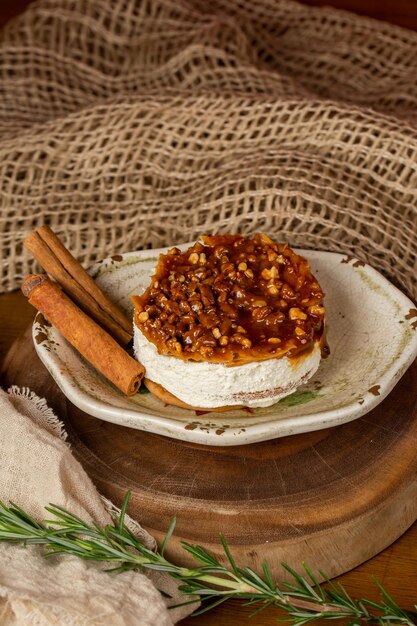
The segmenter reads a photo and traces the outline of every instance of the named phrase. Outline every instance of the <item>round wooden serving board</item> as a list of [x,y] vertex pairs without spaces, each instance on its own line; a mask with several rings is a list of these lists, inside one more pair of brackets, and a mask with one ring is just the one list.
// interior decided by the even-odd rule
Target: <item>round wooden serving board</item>
[[181,539],[204,545],[217,555],[222,555],[217,533],[224,533],[238,563],[260,569],[264,558],[279,573],[282,560],[299,570],[303,560],[333,577],[350,569],[378,553],[399,537],[417,518],[417,361],[412,365],[388,397],[366,416],[338,427],[250,445],[231,447],[205,447],[111,424],[89,416],[78,409],[66,399],[37,357],[29,331],[15,343],[7,357],[3,383],[27,386],[43,397],[64,421],[75,453],[101,493],[119,506],[127,489],[132,489],[130,513],[160,541],[173,516],[177,515],[177,526],[167,552],[179,562],[188,563],[179,543]]

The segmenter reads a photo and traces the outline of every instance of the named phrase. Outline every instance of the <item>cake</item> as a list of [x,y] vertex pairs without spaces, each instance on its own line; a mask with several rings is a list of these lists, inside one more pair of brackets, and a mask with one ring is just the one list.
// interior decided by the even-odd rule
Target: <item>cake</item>
[[142,295],[134,296],[134,349],[136,358],[145,366],[148,388],[165,402],[188,408],[216,410],[240,407],[267,407],[293,392],[313,376],[328,349],[325,341],[323,292],[306,259],[296,253],[286,244],[278,244],[262,233],[251,238],[235,235],[204,236],[184,252],[175,247],[160,256],[149,286]]

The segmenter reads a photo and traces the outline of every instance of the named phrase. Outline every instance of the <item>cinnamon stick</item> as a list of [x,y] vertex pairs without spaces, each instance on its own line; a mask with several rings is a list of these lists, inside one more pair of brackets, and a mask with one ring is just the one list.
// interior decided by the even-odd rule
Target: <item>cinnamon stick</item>
[[60,331],[70,344],[76,348],[84,358],[125,394],[130,396],[138,391],[145,371],[144,367],[124,350],[117,341],[79,308],[62,290],[59,285],[53,282],[45,275],[29,275],[24,281],[21,288],[24,295],[29,298],[29,302],[44,315],[47,320]]
[[132,323],[114,302],[113,303],[99,287],[93,279],[67,249],[53,231],[47,226],[42,226],[27,237],[24,242],[25,247],[30,251],[45,271],[49,274],[63,287],[65,291],[81,308],[85,312],[104,328],[122,345],[127,345],[132,337]]

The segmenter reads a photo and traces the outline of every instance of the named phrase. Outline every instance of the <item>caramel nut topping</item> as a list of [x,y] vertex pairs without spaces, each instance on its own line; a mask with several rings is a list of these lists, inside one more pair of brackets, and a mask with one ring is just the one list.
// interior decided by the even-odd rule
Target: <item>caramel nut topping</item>
[[203,238],[183,253],[177,247],[160,256],[151,284],[142,296],[134,296],[135,310],[135,322],[148,340],[155,344],[159,352],[188,360],[222,362],[235,365],[254,360],[292,356],[312,349],[315,341],[323,336],[325,310],[323,304],[324,293],[311,271],[307,260],[294,252],[288,246],[276,243],[266,235],[256,235],[252,238],[245,238],[239,235],[204,236]]

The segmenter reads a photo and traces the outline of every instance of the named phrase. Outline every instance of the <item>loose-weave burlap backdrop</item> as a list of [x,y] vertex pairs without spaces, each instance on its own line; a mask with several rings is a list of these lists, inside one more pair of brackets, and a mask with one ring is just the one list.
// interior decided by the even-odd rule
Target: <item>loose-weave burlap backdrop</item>
[[285,0],[40,0],[4,29],[0,43],[1,291],[15,288],[34,265],[22,248],[23,236],[40,224],[49,223],[84,264],[116,252],[189,241],[206,232],[268,232],[293,245],[355,254],[389,276],[416,298],[417,143],[417,33],[330,9],[313,9]]

